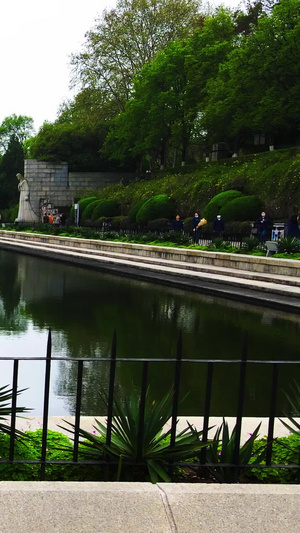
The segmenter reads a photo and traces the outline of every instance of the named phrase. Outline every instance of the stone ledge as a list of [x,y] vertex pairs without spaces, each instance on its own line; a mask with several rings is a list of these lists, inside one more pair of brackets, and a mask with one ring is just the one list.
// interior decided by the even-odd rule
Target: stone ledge
[[0,491],[1,530],[7,533],[53,533],[94,532],[102,531],[106,533],[201,533],[274,533],[286,530],[290,533],[298,533],[299,529],[300,511],[299,506],[300,486],[273,485],[177,484],[123,483],[31,482],[1,482]]

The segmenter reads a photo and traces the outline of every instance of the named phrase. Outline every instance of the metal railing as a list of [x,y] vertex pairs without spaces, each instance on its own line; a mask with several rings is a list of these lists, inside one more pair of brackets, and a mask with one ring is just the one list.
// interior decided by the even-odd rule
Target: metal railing
[[[219,359],[195,359],[182,357],[182,344],[181,333],[178,340],[175,358],[168,359],[164,358],[117,358],[117,341],[115,332],[112,341],[110,357],[98,359],[75,359],[56,357],[52,357],[52,350],[51,332],[49,329],[46,357],[24,358],[14,358],[4,357],[3,360],[13,360],[12,393],[12,405],[10,446],[8,459],[1,459],[0,464],[8,463],[12,464],[23,463],[40,465],[40,480],[44,480],[46,466],[50,464],[75,465],[104,465],[108,468],[118,462],[106,457],[102,460],[83,461],[79,460],[80,426],[84,364],[98,364],[109,363],[106,419],[107,423],[106,444],[111,444],[113,427],[116,368],[118,361],[127,364],[138,363],[141,367],[141,377],[139,391],[139,414],[137,450],[138,461],[132,464],[138,465],[142,457],[145,416],[145,402],[149,379],[149,367],[155,363],[166,363],[174,366],[172,394],[172,408],[170,438],[170,448],[174,445],[179,412],[180,393],[183,364],[200,365],[206,375],[205,381],[202,440],[207,443],[209,430],[211,413],[211,402],[214,385],[214,373],[218,365],[229,365],[239,368],[238,391],[236,410],[236,436],[233,459],[233,463],[207,463],[205,456],[205,447],[198,462],[192,461],[191,466],[208,467],[228,467],[233,469],[237,472],[236,481],[240,470],[250,468],[292,468],[297,469],[297,483],[300,483],[300,446],[298,464],[288,465],[272,465],[272,448],[274,440],[274,426],[277,409],[277,399],[279,383],[279,375],[282,367],[292,366],[300,368],[300,361],[286,360],[260,360],[248,359],[247,337],[245,339],[240,359],[223,360]],[[25,359],[35,361],[45,361],[45,369],[43,403],[43,415],[41,456],[39,460],[15,460],[15,455],[17,403],[19,367],[19,362]],[[56,461],[47,459],[47,438],[50,392],[51,366],[53,360],[66,361],[77,366],[74,434],[73,461]],[[247,370],[250,365],[264,365],[269,369],[271,380],[270,394],[268,398],[268,427],[265,460],[263,464],[240,464],[241,433],[243,418]],[[189,466],[188,462],[173,462],[168,466],[171,474],[176,466]]]

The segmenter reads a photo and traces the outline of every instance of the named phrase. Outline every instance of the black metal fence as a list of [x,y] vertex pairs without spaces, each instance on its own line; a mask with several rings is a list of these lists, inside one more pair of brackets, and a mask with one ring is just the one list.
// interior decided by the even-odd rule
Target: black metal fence
[[[149,366],[155,363],[163,363],[172,364],[174,369],[172,395],[173,393],[171,422],[170,447],[174,446],[178,418],[182,369],[184,363],[195,365],[200,365],[206,375],[205,384],[202,440],[207,443],[211,413],[211,401],[214,384],[214,373],[217,366],[221,364],[231,365],[239,368],[238,395],[236,409],[236,436],[232,463],[207,463],[205,457],[205,449],[198,463],[193,461],[192,466],[211,467],[230,467],[237,473],[235,481],[238,481],[238,472],[246,468],[290,468],[297,469],[297,483],[300,483],[300,447],[298,464],[288,465],[272,465],[272,448],[274,441],[274,426],[276,415],[280,370],[284,367],[292,365],[299,367],[300,361],[247,360],[247,338],[245,340],[240,359],[225,360],[209,359],[183,359],[181,334],[178,339],[176,357],[171,359],[117,358],[116,333],[113,337],[110,357],[102,359],[75,359],[52,357],[52,350],[51,331],[49,331],[46,358],[32,358],[32,360],[45,361],[45,375],[43,401],[42,443],[40,461],[15,460],[16,425],[19,363],[24,358],[13,359],[11,433],[9,455],[8,459],[1,459],[0,464],[6,463],[15,464],[19,463],[36,464],[40,465],[40,479],[45,480],[45,469],[48,464],[88,465],[105,465],[109,468],[114,463],[108,457],[98,461],[79,461],[80,426],[83,378],[84,365],[92,361],[97,364],[109,363],[109,375],[107,395],[107,409],[106,416],[107,426],[106,443],[110,444],[112,437],[112,426],[114,414],[114,404],[116,373],[116,366],[119,361],[126,364],[135,363],[140,364],[142,368],[139,395],[139,418],[137,450],[137,457],[142,457],[144,431],[145,401],[148,384]],[[76,390],[73,457],[73,461],[55,461],[47,460],[47,438],[50,394],[51,364],[55,360],[66,360],[77,367],[77,377]],[[249,365],[267,365],[271,378],[270,396],[264,400],[268,403],[268,426],[266,452],[264,464],[241,464],[240,459],[241,434],[243,417],[247,370]],[[176,466],[188,466],[188,462],[180,463],[171,462],[169,466],[171,473]],[[13,358],[1,358],[7,360]]]

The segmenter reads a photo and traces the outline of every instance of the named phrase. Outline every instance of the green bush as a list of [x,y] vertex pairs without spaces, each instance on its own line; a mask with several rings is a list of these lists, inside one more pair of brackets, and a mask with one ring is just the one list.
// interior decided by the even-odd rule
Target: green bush
[[2,222],[6,223],[9,222],[14,222],[18,215],[19,205],[19,204],[16,205],[7,209],[2,210],[1,212],[2,218]]
[[131,226],[128,216],[116,216],[110,219],[110,228],[114,230],[116,230],[121,229],[119,230],[129,229]]
[[148,201],[143,199],[136,203],[132,206],[129,212],[129,219],[132,223],[136,222],[136,218],[137,214],[141,207]]
[[[40,468],[38,465],[17,463],[13,464],[0,464],[0,481],[23,481],[21,480],[33,481],[39,479]],[[14,460],[38,460],[38,455],[36,449],[32,447],[26,442],[26,444],[19,439],[15,439],[15,447]],[[10,436],[5,434],[0,434],[0,456],[2,460],[9,460],[10,442]]]
[[242,249],[247,252],[250,252],[259,247],[260,243],[259,239],[255,237],[247,237],[243,239],[242,245]]
[[99,200],[92,205],[94,205],[93,209],[91,213],[91,218],[92,220],[96,220],[100,218],[101,217],[114,217],[120,215],[120,206],[116,201],[112,200]]
[[146,225],[150,220],[161,218],[165,218],[170,219],[174,214],[174,208],[173,203],[170,199],[166,194],[160,194],[150,199],[145,203],[141,207],[138,212],[136,218],[137,223],[142,225]]
[[164,231],[162,232],[168,231],[170,224],[168,219],[166,218],[157,218],[159,219],[151,220],[148,223],[148,227],[150,231]]
[[240,234],[250,236],[251,231],[252,227],[252,222],[250,221],[230,221],[226,223],[225,228],[225,232],[232,235],[235,234]]
[[96,205],[99,201],[100,200],[94,200],[85,207],[81,215],[81,221],[91,220],[92,216],[92,213]]
[[[81,199],[78,201],[80,213],[80,219],[85,207],[97,199],[95,196],[91,196],[93,197],[89,197]],[[70,210],[69,218],[71,219],[72,223],[74,222],[75,210],[74,205],[73,205]]]
[[228,190],[214,196],[211,200],[206,206],[203,212],[203,217],[210,221],[211,221],[220,213],[222,208],[228,203],[237,198],[243,196],[242,192],[235,190]]
[[221,215],[225,221],[241,221],[256,220],[260,213],[262,208],[261,202],[254,196],[243,196],[232,200],[225,205],[220,211]]
[[[286,437],[277,438],[272,444],[272,456],[271,461],[272,465],[285,465],[298,464],[299,451],[300,445],[300,434],[294,434]],[[288,468],[287,469],[265,468],[260,469],[256,468],[247,473],[247,476],[255,478],[261,482],[270,483],[287,483],[296,481],[297,470]],[[254,452],[257,450],[259,454],[262,447],[267,445],[267,439],[265,436],[264,438],[256,440],[254,446]],[[254,457],[252,462],[256,462],[255,452]]]

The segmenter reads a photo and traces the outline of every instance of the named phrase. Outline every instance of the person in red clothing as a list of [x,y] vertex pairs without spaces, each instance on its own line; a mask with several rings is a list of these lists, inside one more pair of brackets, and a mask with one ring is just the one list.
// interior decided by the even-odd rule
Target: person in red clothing
[[53,224],[53,218],[51,214],[48,214],[49,223],[52,224]]

